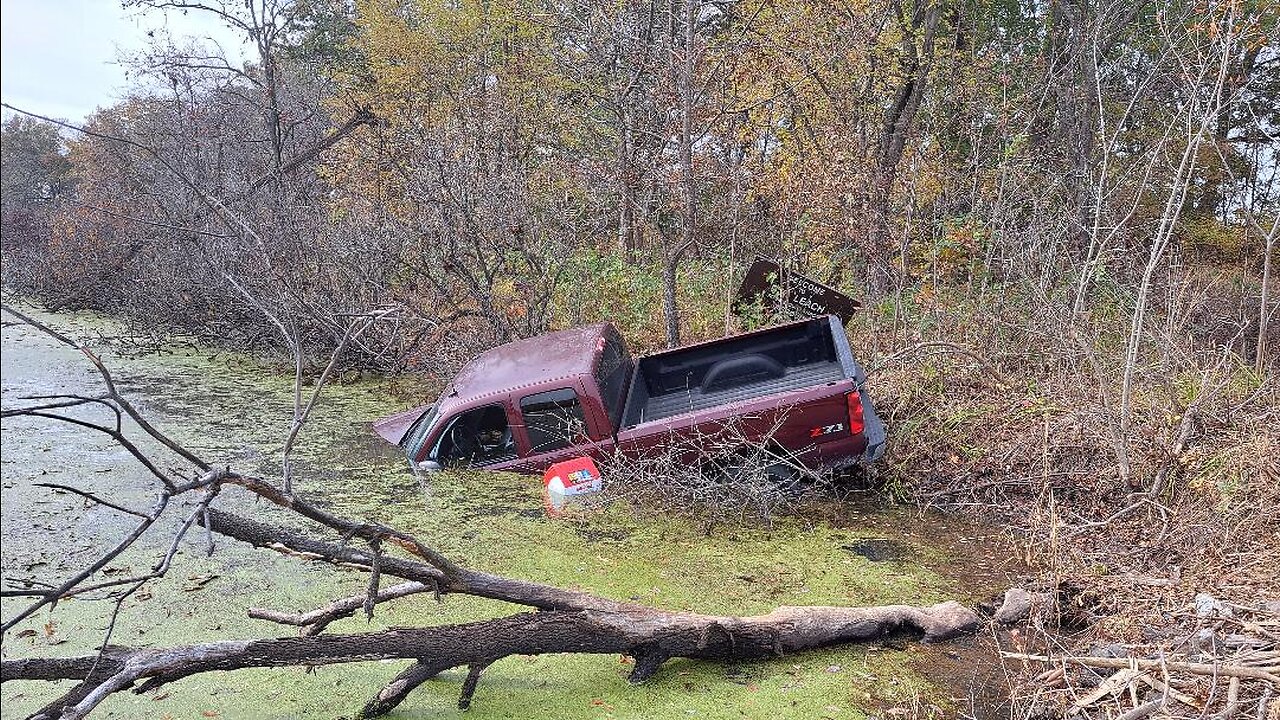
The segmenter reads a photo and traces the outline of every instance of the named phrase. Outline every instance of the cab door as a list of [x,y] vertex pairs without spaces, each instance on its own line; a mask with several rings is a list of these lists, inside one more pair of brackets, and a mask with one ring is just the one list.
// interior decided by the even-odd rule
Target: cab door
[[584,406],[582,388],[576,384],[567,384],[563,387],[513,397],[514,410],[522,418],[516,429],[516,439],[520,446],[521,461],[512,468],[519,472],[540,473],[557,462],[583,456],[597,457],[613,443],[607,432],[602,440],[592,440],[587,410]]

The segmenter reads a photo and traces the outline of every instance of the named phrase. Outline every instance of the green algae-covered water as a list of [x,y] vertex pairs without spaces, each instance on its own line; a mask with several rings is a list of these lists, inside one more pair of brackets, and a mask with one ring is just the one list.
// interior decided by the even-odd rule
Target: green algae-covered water
[[[850,605],[984,600],[1004,588],[1009,570],[995,540],[980,528],[870,503],[819,503],[771,528],[722,527],[707,535],[693,522],[618,506],[584,517],[551,520],[543,514],[537,479],[493,473],[443,473],[422,486],[395,451],[370,433],[370,421],[424,400],[433,391],[401,378],[331,386],[302,435],[296,455],[300,493],[337,512],[404,528],[471,567],[674,609],[741,615],[765,612],[779,605]],[[672,660],[651,681],[632,687],[625,657],[587,655],[507,658],[486,670],[467,715],[472,718],[776,718],[951,717],[965,710],[985,649],[963,644],[934,647],[914,645],[851,646],[735,666]],[[27,577],[56,583],[129,531],[131,518],[34,483],[62,483],[105,494],[120,504],[146,509],[155,495],[142,469],[107,439],[67,425],[29,418],[6,418],[2,429],[3,578],[6,588]],[[100,350],[123,388],[154,423],[211,461],[275,476],[292,409],[291,378],[254,359],[177,345],[144,356],[118,351],[109,338],[120,328],[101,317],[62,314],[39,317]],[[290,628],[246,618],[249,606],[301,612],[365,589],[366,575],[280,556],[219,537],[209,558],[203,533],[190,535],[169,574],[126,602],[110,644],[157,647],[214,640],[288,635]],[[151,695],[116,694],[99,708],[97,716],[129,718],[350,718],[406,661],[207,674],[176,682]],[[99,379],[80,355],[22,324],[5,324],[1,374],[4,408],[19,407],[25,395],[97,392]],[[5,637],[3,657],[85,654],[101,644],[112,604],[101,597],[71,599],[28,619]],[[361,617],[336,622],[330,632],[439,624],[501,616],[519,608],[487,600],[450,596],[440,603],[421,595],[379,607],[371,624]],[[451,671],[420,687],[391,717],[454,717],[462,671]],[[111,578],[144,571],[158,559],[185,510],[178,507],[167,524],[103,571]],[[11,681],[3,685],[2,717],[24,717],[70,685]],[[296,524],[297,520],[231,490],[217,501],[230,509]],[[22,599],[5,598],[5,618],[23,606]]]

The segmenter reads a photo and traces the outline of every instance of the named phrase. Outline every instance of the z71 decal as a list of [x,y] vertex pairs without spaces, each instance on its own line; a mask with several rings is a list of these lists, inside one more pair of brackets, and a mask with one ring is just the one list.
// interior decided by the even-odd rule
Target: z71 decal
[[846,428],[843,423],[837,423],[835,424],[811,428],[810,437],[812,438],[816,438],[842,431]]

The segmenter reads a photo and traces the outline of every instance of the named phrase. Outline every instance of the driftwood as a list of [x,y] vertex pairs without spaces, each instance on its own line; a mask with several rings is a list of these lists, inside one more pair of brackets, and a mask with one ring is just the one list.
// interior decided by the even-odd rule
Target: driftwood
[[1280,687],[1280,666],[1254,666],[1230,664],[1182,662],[1156,659],[1071,656],[1053,657],[1048,656],[1001,652],[1002,657],[1011,659],[1058,663],[1072,663],[1090,667],[1116,669],[1133,668],[1139,670],[1167,669],[1172,671],[1185,672],[1198,675],[1236,677],[1261,680]]
[[[780,656],[826,646],[869,640],[893,633],[907,633],[937,642],[975,631],[982,621],[976,613],[953,601],[925,607],[894,605],[878,607],[781,607],[761,616],[740,617],[666,611],[576,591],[487,573],[460,566],[411,535],[383,525],[344,518],[312,504],[284,486],[212,465],[155,428],[117,391],[109,372],[94,354],[29,317],[5,308],[18,318],[81,350],[103,377],[107,392],[97,397],[28,398],[29,406],[4,410],[4,417],[23,415],[69,422],[108,435],[124,447],[150,472],[159,496],[150,512],[140,512],[74,489],[79,496],[141,519],[126,540],[71,577],[54,583],[26,582],[24,590],[5,594],[35,598],[28,606],[4,621],[4,632],[42,608],[90,588],[116,591],[116,609],[146,582],[163,577],[182,537],[193,527],[309,561],[365,570],[370,575],[367,592],[299,615],[254,607],[249,616],[301,628],[301,636],[214,642],[162,649],[129,649],[109,644],[114,620],[98,654],[78,657],[10,659],[0,665],[0,680],[75,680],[80,682],[31,717],[72,719],[84,717],[109,695],[124,690],[144,692],[194,674],[254,667],[307,666],[399,658],[412,662],[369,700],[360,716],[374,717],[387,713],[426,680],[449,668],[468,667],[458,706],[467,707],[483,671],[494,662],[514,654],[577,653],[622,654],[635,658],[631,681],[647,680],[670,658],[729,661]],[[360,634],[323,634],[332,621],[360,612],[371,615],[377,605],[422,592],[463,594],[508,602],[534,609],[499,619],[437,627],[403,628]],[[156,521],[183,494],[199,500],[168,545],[169,551],[150,572],[126,579],[100,580],[100,568],[158,525]],[[247,492],[300,516],[319,528],[317,535],[219,509],[215,501],[227,491]],[[124,416],[187,467],[181,470],[148,455],[141,444],[126,437],[121,420]],[[59,411],[87,403],[107,406],[116,422],[103,425],[63,415]],[[382,589],[382,577],[403,581]]]

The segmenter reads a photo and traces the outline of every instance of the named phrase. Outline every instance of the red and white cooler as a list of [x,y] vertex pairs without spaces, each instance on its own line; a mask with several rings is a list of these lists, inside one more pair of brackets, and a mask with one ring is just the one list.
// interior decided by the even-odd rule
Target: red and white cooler
[[588,457],[579,457],[552,465],[544,474],[544,500],[548,513],[554,515],[561,513],[572,503],[583,496],[601,492],[602,482],[600,473],[592,459]]

